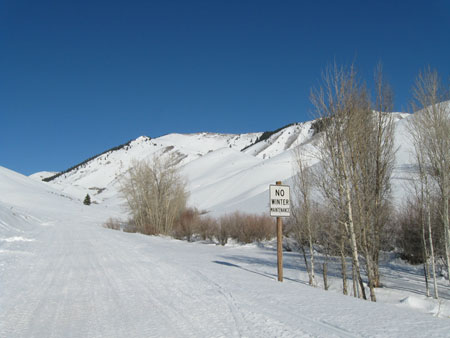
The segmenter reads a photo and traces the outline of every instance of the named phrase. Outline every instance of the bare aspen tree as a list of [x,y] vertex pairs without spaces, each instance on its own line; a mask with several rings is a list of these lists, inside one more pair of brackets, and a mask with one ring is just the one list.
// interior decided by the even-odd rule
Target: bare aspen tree
[[[328,143],[321,139],[318,144],[319,154],[317,155],[319,159],[319,165],[314,174],[314,182],[324,198],[326,207],[331,217],[328,225],[329,233],[333,237],[327,237],[328,240],[333,241],[337,244],[337,251],[341,260],[341,274],[343,286],[342,289],[344,295],[348,295],[348,286],[347,267],[346,256],[347,258],[348,237],[344,226],[345,216],[343,201],[344,196],[342,190],[337,181],[339,177],[339,172],[335,158],[334,153],[330,154],[330,158],[327,157],[327,151],[324,147]],[[322,117],[324,127],[329,119]],[[358,295],[355,291],[354,296]],[[333,165],[326,165],[330,163]]]
[[348,133],[350,160],[350,166],[355,214],[355,219],[359,228],[359,244],[361,252],[365,259],[365,264],[371,300],[376,302],[375,287],[379,285],[379,253],[381,249],[381,234],[388,217],[390,194],[390,179],[394,162],[394,127],[392,115],[392,93],[384,81],[381,66],[379,66],[375,75],[376,100],[373,104],[363,89],[359,97],[360,101],[358,107],[352,114],[349,122]]
[[[355,295],[366,299],[364,287],[361,277],[359,255],[363,255],[368,281],[371,301],[376,301],[375,288],[380,285],[379,268],[379,253],[381,249],[381,236],[384,225],[387,221],[387,213],[390,197],[390,180],[395,157],[394,144],[394,127],[392,115],[392,92],[384,80],[381,65],[377,69],[375,76],[375,102],[371,100],[367,88],[359,80],[353,65],[347,69],[335,65],[324,73],[322,87],[312,92],[312,101],[319,116],[323,121],[322,142],[319,146],[319,158],[321,165],[321,189],[326,197],[340,212],[339,221],[342,225],[350,245],[352,256],[353,286]],[[341,246],[345,249],[345,242]]]
[[431,209],[432,203],[431,198],[430,177],[426,167],[423,144],[421,139],[422,135],[420,134],[415,126],[416,120],[410,118],[407,127],[414,146],[414,154],[416,161],[417,169],[416,176],[412,182],[417,202],[419,206],[420,220],[422,228],[422,241],[424,257],[424,275],[426,283],[426,293],[428,297],[429,295],[428,277],[429,273],[428,260],[431,259],[431,264],[434,292],[434,298],[438,300],[438,289],[436,275],[436,260],[434,250],[434,246],[432,234]]
[[373,191],[372,207],[372,213],[374,250],[372,252],[374,264],[374,282],[376,287],[380,287],[379,260],[379,254],[381,250],[381,234],[389,216],[390,211],[388,206],[391,195],[391,186],[390,182],[395,161],[394,136],[395,127],[392,113],[393,109],[393,93],[389,85],[385,82],[381,65],[379,64],[375,73],[375,87],[376,97],[373,109],[374,109],[375,118],[374,149],[372,147],[371,152],[374,156],[372,163],[374,167],[373,176],[375,183]]
[[[314,226],[311,218],[312,216],[312,208],[311,197],[313,180],[312,178],[311,169],[305,159],[307,154],[301,152],[298,147],[294,152],[294,193],[296,197],[294,200],[294,210],[295,226],[294,228],[298,243],[302,250],[309,277],[309,285],[316,286],[315,278],[313,236],[314,238]],[[308,264],[304,247],[305,241],[309,247],[310,259],[310,264]]]
[[[420,220],[422,232],[422,244],[423,248],[424,268],[424,274],[426,290],[426,296],[430,298],[429,277],[429,257],[431,257],[432,265],[432,269],[434,284],[434,298],[438,299],[438,294],[436,277],[435,270],[434,251],[431,245],[430,248],[430,253],[429,255],[426,234],[426,222],[425,220],[429,214],[429,205],[428,205],[423,192],[423,189],[421,189],[421,195],[419,200],[418,198],[419,208]],[[433,245],[432,238],[431,238],[430,244]],[[429,231],[431,228],[431,224],[427,224],[429,225]],[[418,195],[417,191],[415,195]]]
[[411,118],[411,129],[413,134],[420,142],[420,150],[424,165],[424,169],[429,176],[436,184],[438,188],[441,202],[440,213],[444,230],[444,235],[445,259],[447,267],[448,278],[450,284],[450,242],[449,219],[450,183],[450,106],[449,102],[444,102],[450,98],[450,88],[443,86],[436,71],[429,68],[426,71],[420,72],[417,78],[413,89],[414,97],[413,108],[414,114]]
[[[324,289],[328,290],[329,286],[328,281],[328,263],[330,256],[336,256],[339,254],[338,233],[342,227],[336,226],[336,218],[333,214],[333,210],[325,205],[319,205],[314,216],[314,220],[317,225],[316,234],[316,241],[322,248],[322,252],[324,256],[324,260],[322,266]],[[344,294],[347,294],[346,285],[346,280],[344,280],[343,289]],[[344,262],[345,260],[345,254],[344,256]]]
[[325,120],[325,125],[318,155],[322,171],[322,178],[329,174],[333,185],[329,186],[322,185],[325,190],[325,195],[331,198],[340,211],[339,221],[349,239],[352,256],[352,264],[357,282],[357,293],[359,297],[366,299],[364,287],[362,280],[357,241],[352,200],[351,143],[349,128],[352,115],[360,109],[361,97],[364,93],[363,89],[358,81],[353,65],[348,69],[335,65],[324,72],[322,78],[323,85],[318,89],[314,90],[311,95],[311,100],[319,117]]
[[325,232],[324,240],[329,242],[321,244],[333,248],[332,244],[336,244],[336,252],[339,256],[341,261],[342,290],[344,295],[348,295],[347,261],[346,260],[348,248],[348,237],[343,226],[342,227],[344,214],[343,213],[342,197],[339,192],[339,190],[333,177],[334,170],[330,167],[325,166],[325,163],[320,163],[320,166],[314,174],[314,181],[318,189],[322,194],[325,200],[325,207],[330,217],[328,220]]
[[147,234],[171,234],[172,228],[175,221],[180,215],[186,207],[187,196],[186,183],[180,175],[176,165],[176,159],[172,156],[156,157],[151,162],[141,161],[133,161],[132,165],[129,169],[126,176],[122,182],[121,193],[126,201],[126,205],[136,226],[138,231]]

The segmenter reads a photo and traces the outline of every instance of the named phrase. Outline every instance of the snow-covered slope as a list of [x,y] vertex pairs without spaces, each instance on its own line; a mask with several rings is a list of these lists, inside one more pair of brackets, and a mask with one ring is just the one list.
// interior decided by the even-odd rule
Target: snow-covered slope
[[[206,210],[215,215],[232,212],[236,210],[261,213],[267,211],[267,192],[269,184],[279,181],[290,182],[293,172],[292,166],[294,148],[301,149],[303,153],[314,154],[314,139],[320,135],[314,136],[314,121],[289,125],[273,132],[244,134],[238,135],[209,133],[185,134],[171,134],[153,139],[141,137],[125,145],[104,153],[62,174],[49,182],[52,186],[81,200],[88,192],[94,201],[112,206],[120,206],[121,199],[118,193],[121,179],[134,160],[151,160],[153,156],[171,153],[177,157],[183,175],[188,179],[190,195],[189,204],[201,210]],[[410,115],[395,113],[397,160],[393,178],[394,195],[398,201],[406,194],[405,183],[409,178],[411,143],[405,130],[406,122]]]
[[302,123],[297,123],[284,127],[270,135],[270,137],[259,142],[243,150],[246,153],[264,159],[273,157],[297,146],[301,145],[310,140],[314,132],[312,128],[311,128],[313,121]]
[[61,191],[53,186],[20,174],[0,166],[0,239],[11,238],[24,235],[29,231],[34,232],[42,230],[42,226],[46,226],[50,223],[50,219],[57,219],[60,214],[64,214],[67,210],[72,214],[76,214],[84,210],[77,198]]
[[26,211],[30,214],[38,214],[47,215],[49,206],[53,203],[57,203],[61,204],[61,199],[69,202],[74,199],[70,196],[62,193],[54,187],[37,180],[27,177],[3,167],[0,166],[0,192],[1,190],[0,199],[1,205],[11,210],[21,209]]

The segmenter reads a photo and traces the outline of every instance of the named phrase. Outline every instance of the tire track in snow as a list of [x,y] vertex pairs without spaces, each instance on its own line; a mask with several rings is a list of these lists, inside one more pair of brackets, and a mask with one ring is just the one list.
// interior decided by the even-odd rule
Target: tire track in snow
[[214,286],[217,291],[222,295],[229,310],[234,320],[239,337],[244,337],[243,332],[247,333],[250,332],[249,327],[244,320],[241,319],[239,315],[245,318],[245,314],[241,310],[237,304],[231,293],[227,291],[219,284],[206,276],[206,275],[199,271],[197,271],[198,275],[202,277],[203,280],[210,284]]
[[[268,327],[278,327],[278,330],[271,329],[270,332],[263,332],[266,334],[273,334],[280,337],[292,337],[292,334],[295,329],[289,330],[286,329],[286,323],[282,321],[274,321],[272,312],[268,312],[256,306],[250,306],[248,311],[242,310],[231,293],[225,290],[222,286],[206,276],[202,273],[198,272],[203,278],[216,286],[218,291],[222,294],[227,301],[227,304],[236,320],[237,326],[240,327],[244,326],[245,328],[244,332],[251,332],[250,336],[255,334],[254,328],[250,329],[246,322],[254,323],[257,325],[262,321],[266,322]],[[297,334],[301,334],[302,336],[312,334],[314,336],[322,336],[326,331],[328,336],[330,336],[330,330],[334,333],[336,337],[360,337],[342,328],[322,320],[317,320],[307,316],[296,314],[297,320],[301,319],[303,323],[308,323],[308,331],[304,332],[297,332]],[[310,323],[315,323],[318,327],[327,328],[323,331],[320,331],[315,328],[311,329]],[[241,314],[245,320],[238,319],[237,313]],[[258,308],[258,312],[254,310]]]
[[[119,266],[123,269],[122,275],[127,276],[126,280],[118,279],[117,275],[114,271],[106,272],[111,275],[107,279],[114,280],[118,289],[127,290],[128,298],[134,298],[133,293],[139,295],[140,302],[145,302],[147,306],[154,310],[147,317],[152,318],[150,322],[145,320],[145,318],[141,318],[141,323],[145,323],[150,324],[145,328],[146,336],[190,336],[194,337],[200,334],[206,336],[210,335],[201,326],[197,326],[192,322],[192,318],[184,314],[184,309],[179,305],[186,302],[185,298],[192,299],[192,296],[188,293],[178,296],[180,289],[178,285],[174,285],[174,281],[173,276],[179,276],[180,272],[161,260],[155,260],[149,257],[148,253],[136,249],[131,251],[128,245],[124,246],[123,251],[119,243],[113,243],[105,256],[115,257]],[[166,329],[161,331],[161,326]],[[142,334],[142,326],[139,334]]]

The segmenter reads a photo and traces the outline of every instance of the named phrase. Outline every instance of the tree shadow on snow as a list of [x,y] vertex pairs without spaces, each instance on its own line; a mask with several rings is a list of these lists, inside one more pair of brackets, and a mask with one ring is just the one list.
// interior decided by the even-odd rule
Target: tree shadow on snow
[[272,279],[275,277],[271,274],[267,274],[251,270],[243,267],[236,264],[231,263],[223,261],[213,261],[213,263],[214,263],[226,266],[238,268],[255,274],[271,279]]
[[[274,268],[277,268],[277,263],[268,260],[251,257],[233,255],[231,256],[221,256],[226,259],[238,261],[247,264],[263,265],[270,266]],[[277,274],[252,270],[237,264],[232,263],[225,261],[213,261],[213,263],[220,264],[226,266],[238,268],[242,270],[256,274],[273,280],[277,280]],[[302,284],[308,285],[309,284],[299,279],[295,279],[284,276],[283,279]],[[283,268],[293,269],[292,268],[298,269],[300,268],[287,264],[283,264]]]

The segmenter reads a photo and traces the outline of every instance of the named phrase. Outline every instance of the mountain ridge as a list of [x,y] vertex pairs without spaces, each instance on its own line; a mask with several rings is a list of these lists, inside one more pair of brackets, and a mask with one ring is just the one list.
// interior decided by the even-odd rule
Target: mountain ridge
[[[189,205],[216,215],[237,211],[257,213],[265,212],[268,204],[267,195],[268,186],[277,181],[282,181],[288,184],[292,183],[293,169],[294,149],[298,148],[307,153],[314,159],[316,137],[320,137],[320,132],[317,128],[317,120],[293,123],[267,133],[228,134],[204,132],[185,134],[173,133],[154,138],[143,136],[122,145],[110,149],[79,164],[55,176],[47,182],[64,192],[82,200],[88,192],[95,202],[105,204],[114,208],[122,208],[123,202],[119,193],[122,180],[134,160],[150,161],[153,157],[168,154],[178,157],[181,174],[187,178],[190,194]],[[407,114],[393,113],[398,136],[397,146],[404,149],[399,157],[403,162],[407,161],[409,149],[402,125]],[[397,181],[392,183],[401,191],[397,195],[401,196],[405,193],[400,186],[406,176],[399,171],[395,176]]]

